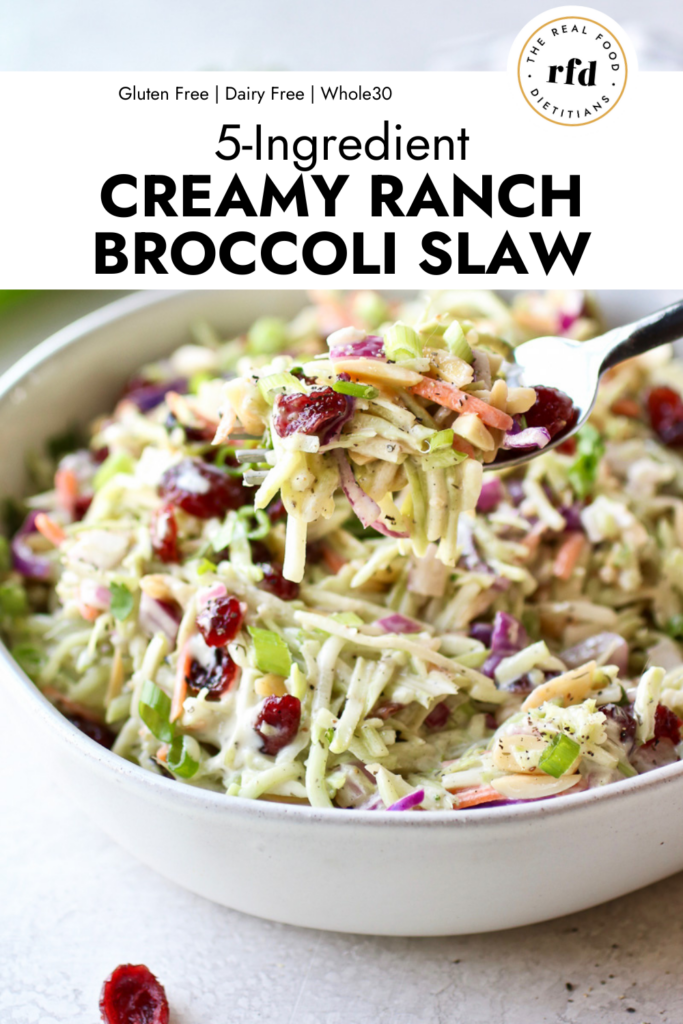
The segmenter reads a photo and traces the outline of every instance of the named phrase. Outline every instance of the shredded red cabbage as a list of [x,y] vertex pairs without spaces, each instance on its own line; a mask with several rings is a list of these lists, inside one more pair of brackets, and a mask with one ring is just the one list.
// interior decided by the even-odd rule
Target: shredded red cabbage
[[371,335],[359,341],[333,346],[330,350],[330,357],[333,361],[338,360],[352,358],[371,358],[385,360],[384,347],[384,340],[380,337]]
[[527,427],[516,432],[512,430],[506,433],[503,439],[501,447],[505,450],[523,448],[543,448],[549,443],[551,436],[546,427]]
[[412,620],[398,613],[394,613],[377,621],[376,625],[380,626],[385,632],[394,633],[416,633],[421,631],[421,626]]
[[425,797],[425,793],[424,789],[420,789],[405,796],[388,807],[387,810],[392,811],[403,811],[412,809],[422,803]]
[[503,498],[503,488],[499,478],[494,477],[483,484],[476,507],[477,512],[486,513],[493,511]]
[[365,493],[355,479],[351,465],[345,452],[336,448],[332,453],[338,464],[341,486],[352,507],[354,512],[365,528],[370,526],[376,521],[380,514],[380,508],[370,496]]
[[579,667],[589,661],[600,658],[611,647],[612,651],[609,656],[609,664],[618,666],[621,675],[627,673],[629,656],[629,645],[621,635],[610,632],[600,632],[571,647],[560,654],[560,658],[570,669]]
[[397,539],[405,539],[409,537],[409,534],[392,530],[388,527],[379,519],[370,524],[373,529],[385,536]]
[[181,618],[180,610],[177,605],[168,602],[155,600],[143,591],[141,595],[138,620],[141,629],[148,634],[153,635],[158,632],[164,633],[172,643],[176,640]]
[[125,398],[133,402],[142,412],[147,412],[160,405],[169,391],[174,391],[184,395],[187,391],[188,385],[187,378],[181,377],[158,383],[140,383],[125,394]]
[[482,673],[494,679],[495,670],[503,659],[517,653],[528,645],[529,641],[526,631],[520,622],[511,614],[504,612],[496,612],[490,640],[491,653],[481,669]]
[[46,580],[51,576],[51,565],[49,559],[34,552],[24,538],[36,532],[35,520],[41,510],[33,510],[27,516],[23,524],[10,542],[13,568],[23,576],[30,579]]

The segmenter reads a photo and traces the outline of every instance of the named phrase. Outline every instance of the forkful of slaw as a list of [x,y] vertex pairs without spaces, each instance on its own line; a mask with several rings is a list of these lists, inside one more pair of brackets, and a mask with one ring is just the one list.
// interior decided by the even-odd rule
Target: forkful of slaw
[[[394,540],[386,554],[413,552],[419,559],[429,552],[447,566],[454,566],[458,556],[458,522],[460,514],[474,510],[482,487],[484,470],[513,467],[563,442],[585,422],[594,402],[600,375],[616,363],[683,335],[683,302],[635,323],[582,344],[564,337],[537,338],[513,349],[507,342],[448,312],[410,324],[401,321],[381,326],[373,335],[347,326],[328,336],[328,352],[301,363],[283,353],[225,383],[220,424],[213,443],[234,445],[236,460],[245,465],[244,483],[257,487],[253,507],[265,510],[279,495],[287,513],[284,577],[297,582],[303,577],[310,528],[317,534],[340,527],[353,512],[365,529]],[[240,441],[238,433],[260,439],[259,443]]]

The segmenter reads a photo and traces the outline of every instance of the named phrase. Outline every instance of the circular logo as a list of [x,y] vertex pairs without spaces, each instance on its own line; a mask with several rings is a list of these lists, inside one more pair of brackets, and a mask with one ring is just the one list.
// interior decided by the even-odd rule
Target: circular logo
[[538,114],[547,120],[566,126],[580,126],[599,120],[612,110],[620,100],[626,85],[628,70],[625,52],[613,32],[598,22],[580,15],[554,18],[539,26],[524,43],[518,62],[518,81],[525,99]]

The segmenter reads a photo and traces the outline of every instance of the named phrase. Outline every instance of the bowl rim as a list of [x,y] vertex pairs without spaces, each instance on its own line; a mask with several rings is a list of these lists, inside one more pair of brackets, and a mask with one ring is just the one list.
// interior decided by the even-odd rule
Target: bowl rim
[[[424,828],[428,825],[452,828],[493,826],[509,821],[524,822],[532,818],[577,813],[583,808],[611,800],[628,798],[667,785],[683,775],[682,761],[600,787],[529,802],[452,811],[426,810],[416,814],[396,814],[386,809],[375,810],[326,808],[238,797],[176,781],[146,770],[98,744],[72,724],[42,693],[12,657],[4,642],[0,641],[0,662],[6,671],[0,674],[3,684],[22,697],[26,710],[34,709],[57,736],[83,758],[147,793],[150,798],[156,796],[191,810],[216,811],[256,819],[289,820],[303,824],[316,821],[370,827]],[[137,292],[114,301],[78,319],[54,333],[23,356],[0,376],[0,403],[7,402],[16,386],[30,387],[30,378],[34,371],[72,345],[86,340],[88,335],[143,311],[196,292],[192,289]]]

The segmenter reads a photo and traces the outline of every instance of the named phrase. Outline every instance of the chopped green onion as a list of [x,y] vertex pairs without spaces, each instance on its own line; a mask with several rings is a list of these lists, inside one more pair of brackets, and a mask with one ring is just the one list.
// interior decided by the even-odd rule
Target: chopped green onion
[[590,494],[597,477],[598,467],[604,451],[604,443],[602,437],[595,427],[587,423],[577,434],[577,457],[568,470],[568,479],[578,498],[585,498]]
[[34,681],[39,674],[42,667],[47,659],[45,653],[30,643],[27,642],[14,645],[11,649],[11,655],[29,677]]
[[259,391],[265,400],[272,404],[273,399],[271,392],[284,388],[288,388],[300,393],[307,394],[306,386],[296,377],[292,374],[286,371],[269,375],[260,379],[258,382]]
[[426,471],[446,468],[460,463],[467,457],[464,453],[459,452],[452,448],[441,448],[424,456],[421,461],[422,468]]
[[7,582],[0,585],[0,609],[3,613],[12,617],[16,617],[24,615],[28,612],[28,603],[26,593],[23,587],[19,583]]
[[170,745],[165,763],[173,774],[182,778],[190,778],[195,775],[199,767],[200,751],[199,745],[193,737],[183,736],[177,736]]
[[331,386],[335,392],[355,397],[369,399],[377,398],[379,394],[379,390],[375,386],[349,381],[338,381]]
[[539,762],[539,769],[555,778],[560,778],[573,764],[581,750],[580,744],[564,733],[558,733],[554,737],[541,756]]
[[139,716],[155,737],[161,741],[170,743],[174,739],[175,730],[173,725],[170,721],[171,701],[167,694],[150,680],[146,680],[143,685],[138,708]]
[[129,589],[123,584],[111,583],[109,588],[111,596],[111,601],[110,610],[115,619],[122,621],[128,617],[133,608],[134,602],[133,596]]
[[287,329],[285,321],[278,317],[265,316],[255,321],[247,335],[248,349],[251,354],[274,354],[283,349],[288,341]]
[[446,324],[438,317],[422,323],[417,326],[417,330],[422,337],[424,341],[428,342],[433,339],[442,339],[446,329]]
[[461,325],[458,321],[453,321],[446,330],[443,336],[449,351],[453,355],[463,360],[469,364],[473,362],[473,355],[472,350],[466,339],[465,334]]
[[197,567],[197,575],[202,576],[207,573],[211,572],[215,572],[217,567],[215,563],[206,558],[202,558],[199,563]]
[[[242,506],[237,513],[238,519],[245,524],[246,536],[248,540],[260,540],[266,537],[270,531],[271,527],[270,519],[265,511],[261,509],[254,509],[253,506]],[[256,526],[248,530],[248,521],[252,518],[256,520]]]
[[453,429],[449,428],[433,433],[428,439],[428,451],[432,452],[439,449],[452,447],[455,435]]
[[272,631],[249,626],[248,630],[254,642],[256,664],[259,670],[266,673],[272,673],[287,677],[290,672],[292,663],[290,652],[283,638],[278,634]]
[[123,452],[119,452],[108,456],[97,471],[93,479],[93,488],[95,492],[99,490],[119,473],[130,474],[134,468],[134,461],[130,454]]
[[228,458],[234,458],[235,452],[235,448],[228,446],[221,446],[215,459],[214,465],[221,468],[224,468]]
[[396,322],[387,332],[384,338],[384,346],[387,359],[396,361],[421,358],[423,354],[422,340],[414,329],[401,322]]
[[355,627],[362,626],[364,625],[364,621],[356,614],[352,612],[341,612],[339,613],[334,613],[331,617],[336,621],[344,625]]

